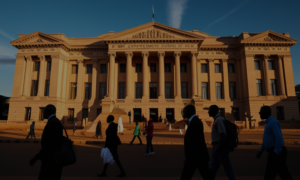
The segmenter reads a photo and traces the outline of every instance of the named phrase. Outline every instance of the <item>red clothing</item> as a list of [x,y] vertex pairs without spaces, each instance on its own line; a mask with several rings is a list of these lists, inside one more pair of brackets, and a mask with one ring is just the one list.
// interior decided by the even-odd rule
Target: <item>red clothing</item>
[[152,122],[150,122],[152,123],[148,122],[148,126],[146,126],[147,136],[152,136],[153,138],[153,131],[154,127]]

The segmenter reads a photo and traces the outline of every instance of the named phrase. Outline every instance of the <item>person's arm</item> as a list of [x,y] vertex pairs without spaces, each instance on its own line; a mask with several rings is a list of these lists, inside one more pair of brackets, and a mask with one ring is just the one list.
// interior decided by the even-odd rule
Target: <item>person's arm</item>
[[282,148],[284,144],[284,142],[280,126],[278,122],[274,123],[274,122],[271,124],[272,130],[276,140],[274,152],[277,154],[279,154],[282,150]]
[[216,147],[215,151],[218,151],[226,142],[226,130],[225,119],[218,117],[220,118],[216,119],[216,123],[215,121],[218,130],[219,136],[220,134],[220,138],[219,142]]

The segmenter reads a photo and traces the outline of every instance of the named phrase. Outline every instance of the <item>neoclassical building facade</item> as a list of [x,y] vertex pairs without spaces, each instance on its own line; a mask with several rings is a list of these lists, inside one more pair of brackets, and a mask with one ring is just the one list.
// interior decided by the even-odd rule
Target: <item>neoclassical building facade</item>
[[[294,81],[290,49],[297,41],[291,38],[288,32],[281,34],[271,31],[259,33],[251,33],[243,32],[239,36],[217,37],[196,30],[190,31],[185,31],[167,26],[156,22],[152,22],[117,33],[112,31],[96,37],[84,38],[69,38],[62,34],[45,34],[38,31],[28,35],[20,34],[18,38],[10,43],[18,49],[16,62],[12,97],[10,101],[8,121],[42,120],[43,108],[48,104],[54,104],[57,108],[57,118],[67,116],[69,120],[81,121],[85,118],[89,121],[101,120],[105,121],[108,114],[114,113],[116,109],[126,112],[131,111],[132,119],[137,120],[142,116],[159,121],[159,119],[182,120],[181,111],[185,105],[191,103],[195,105],[197,114],[204,120],[209,120],[207,112],[209,106],[215,104],[220,107],[220,113],[227,118],[244,121],[247,116],[260,121],[258,113],[262,105],[268,105],[272,107],[273,116],[281,120],[299,120],[299,115],[297,101],[295,95]],[[128,116],[123,114],[123,120],[128,121]]]

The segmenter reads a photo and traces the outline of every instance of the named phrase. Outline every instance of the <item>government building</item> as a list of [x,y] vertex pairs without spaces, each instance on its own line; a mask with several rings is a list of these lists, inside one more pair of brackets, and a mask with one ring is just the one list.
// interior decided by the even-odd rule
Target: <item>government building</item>
[[298,103],[295,94],[294,80],[290,48],[298,42],[291,38],[288,32],[282,34],[271,31],[259,33],[252,33],[244,32],[237,36],[217,37],[196,30],[186,31],[167,26],[156,22],[151,22],[146,24],[116,33],[112,31],[95,37],[81,38],[69,38],[62,34],[45,34],[38,31],[27,35],[19,33],[19,38],[10,43],[19,50],[17,52],[12,96],[10,103],[8,121],[42,121],[44,107],[48,104],[54,104],[57,109],[57,117],[69,121],[76,121],[82,125],[91,124],[100,120],[106,123],[106,117],[110,114],[115,115],[116,121],[120,114],[125,123],[129,121],[128,112],[132,114],[131,121],[139,121],[141,117],[152,118],[155,123],[165,119],[179,121],[183,119],[181,113],[184,106],[188,104],[194,104],[196,108],[196,113],[202,120],[209,121],[208,110],[209,106],[215,104],[219,106],[221,115],[231,120],[244,122],[247,117],[252,117],[257,125],[261,120],[259,114],[260,107],[264,105],[271,106],[273,116],[281,121],[299,120]]

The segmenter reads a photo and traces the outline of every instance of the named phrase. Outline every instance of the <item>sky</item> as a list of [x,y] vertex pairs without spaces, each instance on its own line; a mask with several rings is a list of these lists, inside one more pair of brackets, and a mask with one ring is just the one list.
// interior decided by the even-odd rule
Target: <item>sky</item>
[[[145,1],[137,0],[111,0],[107,1],[101,0],[51,0],[46,1],[40,0],[32,0],[28,1],[20,0],[1,0],[0,7],[0,95],[11,97],[14,77],[15,59],[17,52],[16,48],[10,45],[10,41],[17,39],[19,34],[28,34],[38,31],[49,34],[59,33],[63,33],[68,37],[94,37],[112,31],[118,32],[138,26],[152,21],[152,7],[154,5],[155,21],[170,26],[184,30],[197,30],[208,33],[213,36],[237,36],[244,32],[262,32],[270,30],[280,33],[289,32],[292,39],[300,40],[300,0],[230,0],[226,1],[222,0],[150,0]],[[295,84],[300,84],[300,42],[291,48]]]

